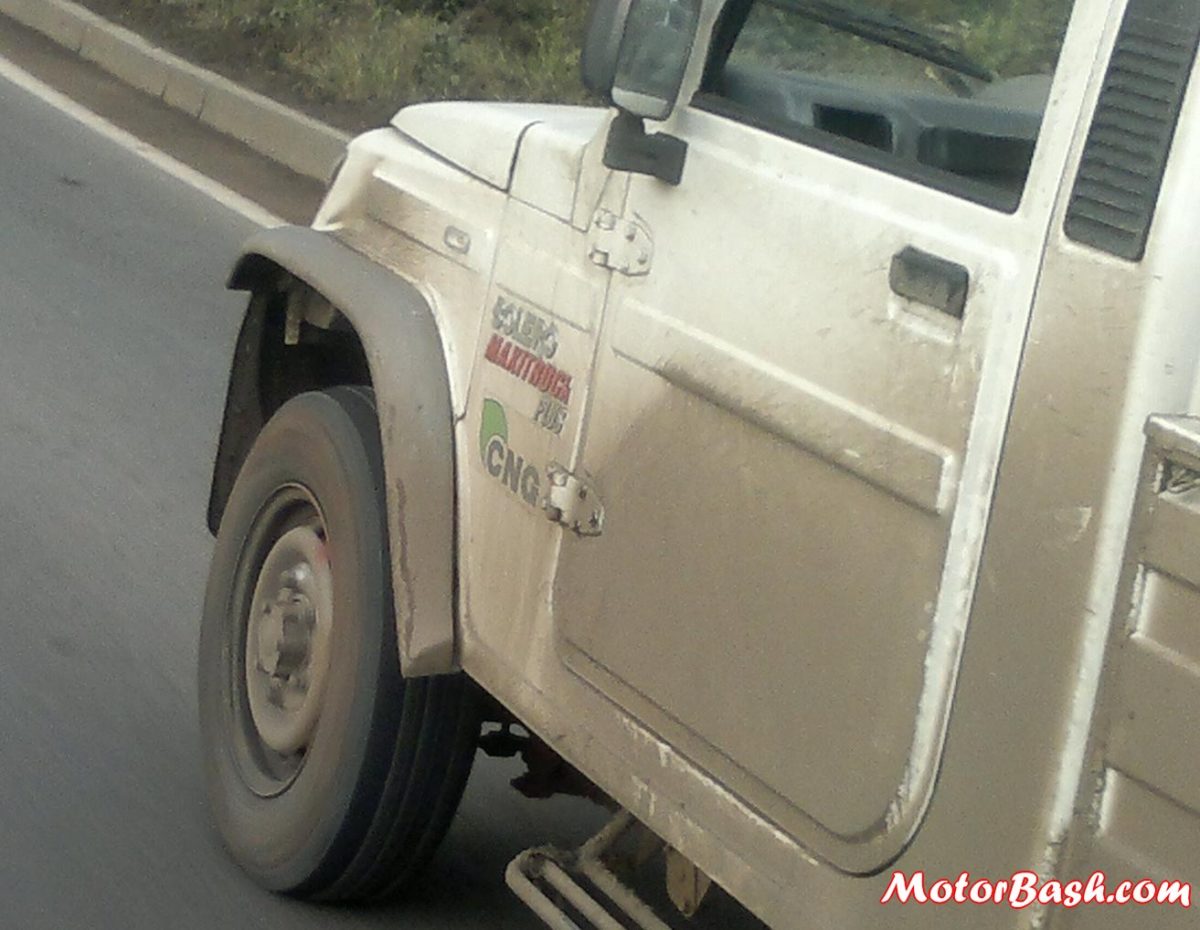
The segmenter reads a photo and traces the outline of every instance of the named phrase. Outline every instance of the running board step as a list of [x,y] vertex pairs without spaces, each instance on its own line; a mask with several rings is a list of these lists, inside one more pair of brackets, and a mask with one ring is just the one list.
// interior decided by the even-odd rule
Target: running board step
[[506,881],[515,894],[552,930],[630,930],[635,927],[644,930],[673,930],[635,892],[620,881],[604,863],[603,856],[627,833],[638,825],[629,813],[623,811],[576,851],[567,852],[551,847],[541,847],[523,851],[509,865],[506,872]]

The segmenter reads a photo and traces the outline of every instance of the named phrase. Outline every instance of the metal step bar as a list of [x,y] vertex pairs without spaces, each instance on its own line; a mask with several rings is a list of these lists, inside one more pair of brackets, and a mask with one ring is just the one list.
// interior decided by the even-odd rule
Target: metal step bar
[[[507,884],[519,898],[553,930],[629,930],[632,926],[646,930],[672,930],[635,892],[620,881],[605,864],[603,858],[626,834],[641,827],[630,813],[622,811],[598,833],[575,851],[565,851],[552,847],[538,847],[521,852],[509,865],[506,871]],[[573,918],[561,904],[566,903],[576,914]]]

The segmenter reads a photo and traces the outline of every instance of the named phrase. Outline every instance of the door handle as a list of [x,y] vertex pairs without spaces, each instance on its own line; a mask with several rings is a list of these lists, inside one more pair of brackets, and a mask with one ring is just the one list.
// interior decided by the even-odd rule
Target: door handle
[[970,280],[969,272],[965,267],[909,245],[892,257],[889,275],[889,281],[892,291],[899,296],[933,308],[959,320],[963,318]]

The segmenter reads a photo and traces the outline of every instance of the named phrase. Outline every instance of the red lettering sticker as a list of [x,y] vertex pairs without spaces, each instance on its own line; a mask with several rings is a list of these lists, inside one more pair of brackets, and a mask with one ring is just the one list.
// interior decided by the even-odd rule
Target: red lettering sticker
[[566,373],[498,334],[492,334],[484,353],[485,360],[505,370],[517,378],[529,384],[542,393],[547,394],[565,405],[570,403],[572,376]]

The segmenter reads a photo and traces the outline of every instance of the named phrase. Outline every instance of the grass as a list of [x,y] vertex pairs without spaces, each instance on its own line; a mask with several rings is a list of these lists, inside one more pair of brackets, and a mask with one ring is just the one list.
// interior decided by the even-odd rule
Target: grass
[[290,74],[299,92],[312,100],[362,102],[383,96],[397,105],[423,99],[564,99],[578,96],[578,32],[582,27],[579,4],[568,0],[530,0],[483,3],[434,10],[379,4],[371,0],[285,0],[238,0],[220,5],[219,14],[203,26],[223,32],[233,28],[270,36],[271,63]]
[[962,48],[969,56],[986,65],[1001,76],[1031,73],[1047,73],[1053,69],[1071,8],[1069,0],[1013,0],[1007,4],[999,4],[983,10],[965,29],[962,38]]
[[584,0],[81,0],[87,5],[182,54],[352,129],[374,124],[408,103],[432,99],[468,99],[578,101],[585,99],[578,75],[579,49],[586,7]]
[[[478,99],[580,102],[586,98],[578,77],[579,47],[588,0],[81,0],[85,5],[144,34],[183,55],[352,131],[382,122],[403,104],[432,99]],[[1001,76],[1050,70],[1071,0],[871,0],[870,6],[889,9],[940,36]]]

